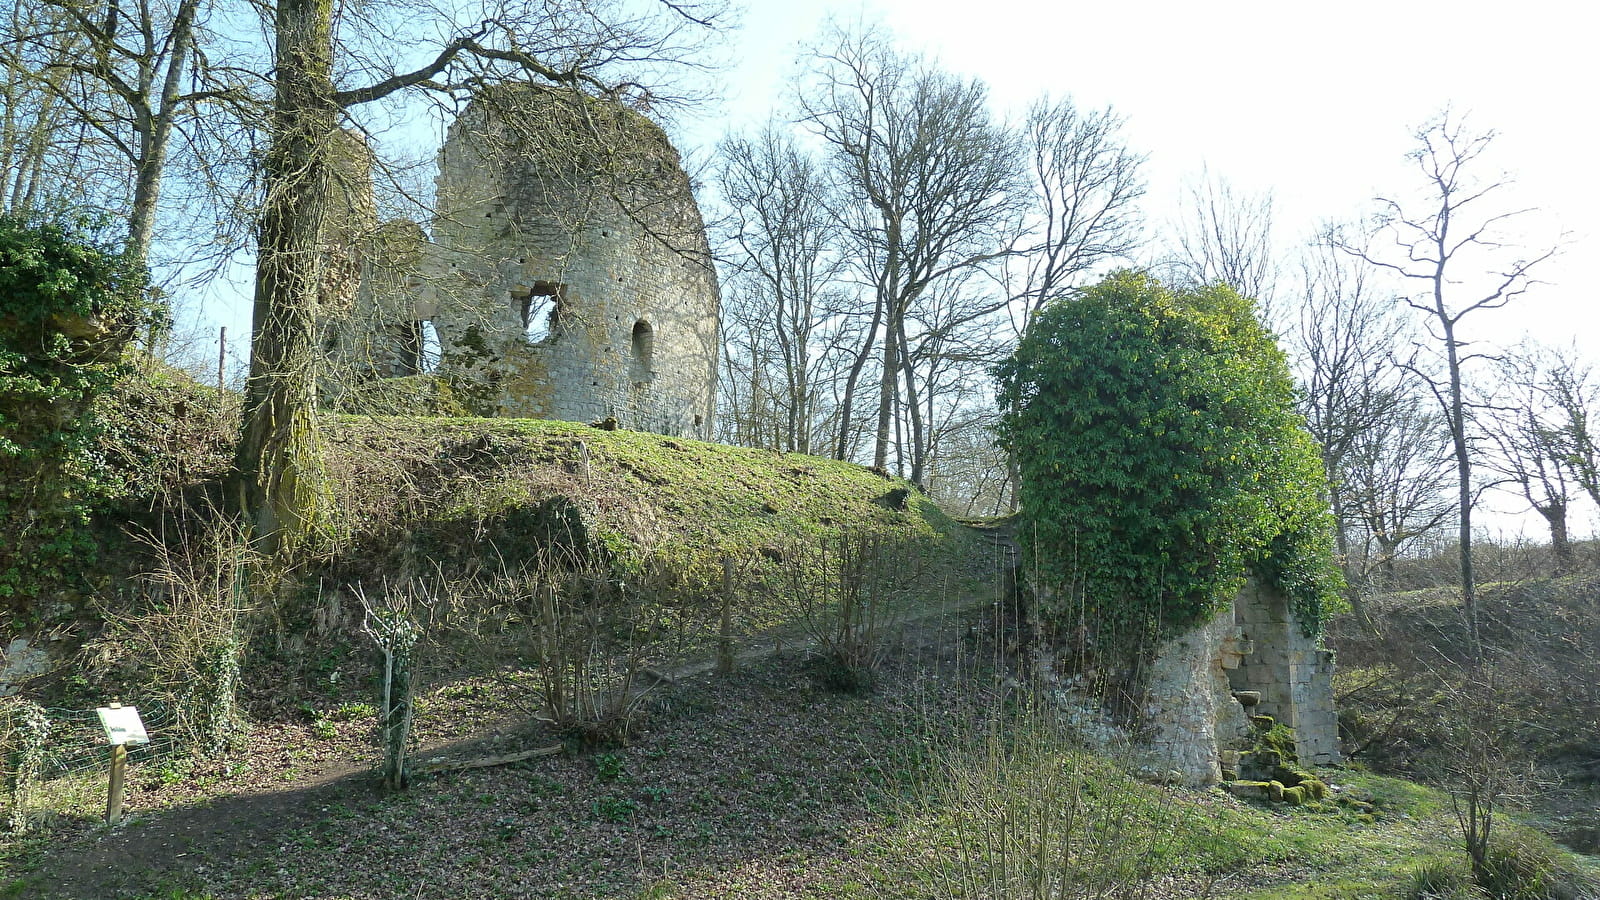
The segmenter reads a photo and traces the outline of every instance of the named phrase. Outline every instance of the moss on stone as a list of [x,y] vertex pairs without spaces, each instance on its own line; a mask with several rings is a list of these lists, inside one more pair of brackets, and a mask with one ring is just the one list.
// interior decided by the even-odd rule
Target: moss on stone
[[1267,749],[1277,752],[1285,762],[1298,762],[1294,733],[1291,729],[1274,721],[1270,716],[1252,717],[1253,722],[1257,719],[1266,719],[1266,725],[1263,729],[1258,722],[1257,749]]

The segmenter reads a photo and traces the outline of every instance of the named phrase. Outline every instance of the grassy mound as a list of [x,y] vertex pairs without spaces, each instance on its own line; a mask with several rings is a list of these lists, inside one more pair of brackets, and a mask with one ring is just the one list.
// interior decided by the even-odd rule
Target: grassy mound
[[517,528],[531,524],[526,512],[557,500],[576,509],[589,545],[625,561],[648,549],[694,556],[743,554],[847,529],[887,530],[907,539],[948,539],[965,533],[930,500],[907,485],[850,463],[636,432],[609,431],[576,423],[518,419],[434,419],[347,417],[327,426],[330,471],[344,514],[338,554],[348,557],[386,553],[412,539],[441,546],[469,539],[486,552],[514,561],[528,542],[545,536]]

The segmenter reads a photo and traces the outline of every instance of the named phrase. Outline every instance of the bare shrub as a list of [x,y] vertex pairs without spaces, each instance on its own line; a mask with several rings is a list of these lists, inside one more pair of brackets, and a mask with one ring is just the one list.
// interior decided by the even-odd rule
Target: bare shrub
[[1515,751],[1506,740],[1509,721],[1514,721],[1515,709],[1509,705],[1505,682],[1492,667],[1485,667],[1443,684],[1444,728],[1438,750],[1443,787],[1447,790],[1475,880],[1482,885],[1488,878],[1488,853],[1498,811],[1505,804],[1521,796],[1531,775],[1526,764],[1515,759]]
[[936,855],[918,854],[913,865],[931,896],[953,900],[1063,900],[1067,898],[1132,898],[1149,896],[1151,875],[1185,853],[1191,810],[1179,800],[1179,787],[1142,784],[1111,758],[1083,747],[1049,709],[1030,704],[1018,715],[994,711],[985,728],[928,750],[934,764],[904,814],[950,850]]
[[[595,746],[626,743],[642,700],[663,676],[648,667],[696,647],[702,632],[708,632],[710,593],[706,575],[683,563],[649,555],[621,575],[604,562],[550,549],[539,552],[531,562],[455,591],[453,621],[458,643],[495,648],[518,668],[528,664],[538,673],[540,707],[532,713],[559,731]],[[474,593],[478,596],[465,604],[460,597]]]
[[375,604],[360,596],[364,612],[363,629],[378,647],[383,659],[378,726],[385,757],[382,773],[384,785],[394,790],[406,787],[409,781],[407,761],[413,716],[414,683],[413,678],[414,654],[420,633],[413,611],[413,599],[404,591],[386,592],[383,602]]
[[144,539],[154,555],[154,565],[141,579],[143,589],[129,609],[102,608],[98,612],[107,625],[102,635],[87,647],[91,667],[103,672],[115,671],[127,689],[175,709],[184,744],[206,754],[222,751],[242,721],[236,704],[241,658],[246,642],[245,621],[250,608],[247,579],[254,560],[244,533],[233,522],[218,518],[194,534],[182,533],[173,540]]
[[1518,731],[1529,726],[1522,713],[1543,675],[1509,660],[1493,660],[1442,681],[1440,697],[1443,727],[1436,757],[1441,784],[1449,795],[1474,882],[1490,896],[1502,900],[1576,900],[1589,895],[1581,875],[1547,837],[1507,821],[1505,811],[1522,805],[1541,788],[1533,762],[1519,738]]
[[829,688],[853,692],[870,689],[885,652],[883,638],[896,610],[922,590],[924,578],[923,555],[912,545],[891,540],[881,533],[863,530],[821,536],[813,543],[796,545],[782,556],[779,590],[819,651],[814,664],[820,681]]

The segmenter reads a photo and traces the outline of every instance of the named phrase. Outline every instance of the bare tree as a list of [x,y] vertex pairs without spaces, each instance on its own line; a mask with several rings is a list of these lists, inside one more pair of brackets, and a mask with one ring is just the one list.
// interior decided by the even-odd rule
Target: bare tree
[[915,304],[934,282],[1007,253],[1018,218],[1021,177],[1014,138],[989,118],[986,87],[979,81],[954,77],[923,58],[895,52],[880,32],[835,30],[815,52],[815,79],[800,100],[805,120],[828,146],[832,164],[851,204],[845,216],[855,266],[873,289],[876,314],[846,384],[845,413],[850,414],[854,388],[875,343],[881,348],[878,403],[873,464],[885,467],[901,395],[909,420],[910,478],[920,484],[927,461],[927,425],[909,365],[907,320]]
[[1280,273],[1273,240],[1274,200],[1270,192],[1251,194],[1238,191],[1227,181],[1204,172],[1186,187],[1185,207],[1188,217],[1174,228],[1176,246],[1168,265],[1177,281],[1196,285],[1220,282],[1256,302],[1263,321],[1274,321],[1274,297]]
[[[0,211],[15,213],[82,202],[87,192],[103,180],[93,168],[100,156],[92,149],[93,140],[83,124],[70,121],[69,110],[59,98],[72,88],[66,83],[73,79],[66,63],[82,52],[83,39],[68,26],[65,14],[53,5],[14,3],[0,34],[0,65],[5,71],[0,83]],[[34,37],[47,34],[60,36],[48,44]]]
[[1363,550],[1361,571],[1353,571],[1359,581],[1371,581],[1373,564],[1385,582],[1394,578],[1394,562],[1409,542],[1434,531],[1447,522],[1455,510],[1448,497],[1451,461],[1445,450],[1447,430],[1441,416],[1429,408],[1424,398],[1401,394],[1384,401],[1387,412],[1353,435],[1343,453],[1339,478],[1347,517],[1358,525],[1371,545]]
[[[0,41],[9,79],[5,91],[8,102],[4,161],[13,184],[12,205],[30,205],[40,199],[39,175],[54,157],[56,188],[85,192],[83,199],[125,216],[127,225],[126,253],[142,263],[148,263],[158,221],[162,191],[174,142],[183,144],[192,169],[191,184],[204,187],[188,199],[184,216],[174,218],[174,225],[191,234],[198,200],[212,200],[217,192],[231,190],[206,176],[227,162],[242,163],[250,142],[236,140],[254,78],[238,67],[211,63],[202,46],[205,36],[201,23],[211,5],[209,0],[182,0],[169,4],[44,0],[24,16],[18,3]],[[15,121],[19,110],[27,121]]]
[[1566,520],[1579,480],[1565,429],[1571,420],[1558,400],[1562,384],[1582,379],[1581,371],[1546,348],[1528,345],[1503,355],[1496,360],[1497,392],[1483,404],[1482,426],[1495,452],[1486,460],[1486,467],[1500,475],[1548,523],[1556,572],[1565,572],[1570,566],[1573,554]]
[[[1345,565],[1347,580],[1353,587],[1360,583],[1351,564],[1350,527],[1360,527],[1361,517],[1352,509],[1346,484],[1348,461],[1365,435],[1399,413],[1396,405],[1404,403],[1403,372],[1390,355],[1403,334],[1404,324],[1395,311],[1391,296],[1378,290],[1371,269],[1336,251],[1328,240],[1319,240],[1301,257],[1303,300],[1296,312],[1296,320],[1284,341],[1298,371],[1301,390],[1300,409],[1321,450],[1336,527],[1336,548]],[[1356,589],[1351,598],[1357,617],[1365,621],[1361,592]]]
[[[727,284],[738,284],[730,293],[726,314],[743,333],[754,366],[757,354],[771,356],[774,410],[781,419],[781,437],[773,445],[792,452],[811,453],[822,391],[818,382],[835,360],[827,351],[844,314],[838,282],[843,272],[839,223],[835,215],[834,186],[815,159],[797,146],[792,136],[771,123],[754,138],[731,137],[720,143],[718,177],[721,196],[728,207],[725,242],[733,252]],[[754,344],[769,341],[773,352],[764,354]]]
[[1022,236],[1017,256],[1003,258],[1004,267],[1017,269],[1012,297],[1020,303],[1016,312],[1019,335],[1040,306],[1073,286],[1088,271],[1111,260],[1127,258],[1141,242],[1142,221],[1137,204],[1146,191],[1140,170],[1146,158],[1129,150],[1120,140],[1124,119],[1109,108],[1082,112],[1069,99],[1042,98],[1031,105],[1025,121],[1023,139],[1033,187],[1033,204],[1026,217],[1028,232]]
[[1532,286],[1531,271],[1555,254],[1553,247],[1530,257],[1512,256],[1499,236],[1510,220],[1530,210],[1497,211],[1491,206],[1509,182],[1505,176],[1483,180],[1476,176],[1483,154],[1495,137],[1494,131],[1474,132],[1447,111],[1416,134],[1419,146],[1408,155],[1422,175],[1423,192],[1409,211],[1399,200],[1380,197],[1373,238],[1362,245],[1341,241],[1340,249],[1414,284],[1420,290],[1403,301],[1424,316],[1445,363],[1442,378],[1427,381],[1442,411],[1454,452],[1457,485],[1460,573],[1463,604],[1475,642],[1477,635],[1477,608],[1472,549],[1473,450],[1469,436],[1469,410],[1465,399],[1464,366],[1477,356],[1462,352],[1468,343],[1458,334],[1462,321],[1474,313],[1505,306]]
[[989,405],[990,399],[986,395],[981,401],[954,407],[949,422],[941,431],[937,451],[932,457],[928,479],[928,491],[944,508],[966,516],[994,516],[1006,511],[1010,500],[1010,470],[1008,457],[998,446],[992,429],[997,415]]
[[974,421],[993,422],[995,415],[989,370],[1009,354],[1014,334],[1003,318],[995,313],[996,299],[988,290],[989,284],[977,270],[966,270],[932,284],[907,316],[906,379],[914,381],[921,405],[926,447],[923,486],[931,492],[936,489],[932,473],[947,452],[947,439]]
[[1553,408],[1558,425],[1557,438],[1563,460],[1570,468],[1579,486],[1595,504],[1600,505],[1600,452],[1596,446],[1596,410],[1600,410],[1600,384],[1596,383],[1592,367],[1576,362],[1569,353],[1565,359],[1557,359],[1546,371],[1544,398]]

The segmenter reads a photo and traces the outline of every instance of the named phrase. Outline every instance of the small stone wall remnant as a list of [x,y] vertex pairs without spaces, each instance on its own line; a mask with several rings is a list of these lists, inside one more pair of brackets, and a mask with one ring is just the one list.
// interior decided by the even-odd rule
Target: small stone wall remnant
[[1229,607],[1205,624],[1168,642],[1156,655],[1146,673],[1144,717],[1148,736],[1148,766],[1156,774],[1197,786],[1216,782],[1238,759],[1239,751],[1247,748],[1253,735],[1248,715],[1234,695],[1240,691],[1260,692],[1260,703],[1250,713],[1269,716],[1294,730],[1297,754],[1304,765],[1330,765],[1341,761],[1332,686],[1333,654],[1306,635],[1282,596],[1252,580]]
[[1261,701],[1256,713],[1269,716],[1294,730],[1297,756],[1307,765],[1330,765],[1342,761],[1332,683],[1334,666],[1333,651],[1320,647],[1316,638],[1308,637],[1282,595],[1252,580],[1235,601],[1235,618],[1242,636],[1254,648],[1228,676],[1235,691],[1260,691]]
[[1220,779],[1224,755],[1241,747],[1250,732],[1250,722],[1242,706],[1233,697],[1226,667],[1238,665],[1240,639],[1232,608],[1223,611],[1209,622],[1166,643],[1147,670],[1145,686],[1145,716],[1148,733],[1148,766],[1155,774],[1192,785],[1212,784]]

